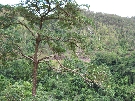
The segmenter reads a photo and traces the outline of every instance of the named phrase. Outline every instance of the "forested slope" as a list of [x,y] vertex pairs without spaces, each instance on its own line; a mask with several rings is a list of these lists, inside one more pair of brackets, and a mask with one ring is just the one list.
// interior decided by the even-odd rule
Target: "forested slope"
[[[69,12],[70,8],[79,10],[73,5],[68,5],[64,8],[58,8],[58,12],[52,13],[51,12],[52,16],[48,15],[46,18],[47,20],[42,24],[43,28],[38,28],[39,20],[40,18],[32,12],[28,12],[26,9],[20,8],[15,7],[15,11],[17,12],[17,16],[13,16],[16,14],[15,12],[10,13],[9,8],[14,10],[14,7],[4,6],[5,8],[3,12],[3,5],[0,5],[1,9],[0,22],[0,85],[0,101],[33,101],[33,99],[37,101],[135,101],[135,17],[130,18],[122,17],[115,15],[99,13],[94,13],[90,11],[85,10],[81,10],[82,15],[80,17],[79,12],[72,16],[77,19],[68,18],[64,19],[66,15],[65,11],[72,15],[75,12]],[[32,90],[33,86],[32,81],[33,73],[32,69],[34,56],[36,43],[40,37],[43,41],[40,43],[38,53],[37,52],[39,63],[37,77],[37,82],[36,89],[37,87],[36,95],[32,96],[33,95]],[[56,14],[60,16],[62,20],[52,19]],[[79,18],[79,22],[83,17],[87,23],[87,24],[82,23],[77,22]],[[19,12],[23,10],[24,14]],[[29,18],[33,15],[33,19]],[[28,14],[30,16],[25,16]],[[4,19],[7,17],[9,19]]]

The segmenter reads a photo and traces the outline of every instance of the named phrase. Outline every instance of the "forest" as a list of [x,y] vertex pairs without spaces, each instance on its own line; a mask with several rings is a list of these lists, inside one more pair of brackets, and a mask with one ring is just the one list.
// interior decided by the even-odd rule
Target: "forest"
[[4,5],[0,4],[0,101],[135,101],[135,18],[134,16],[130,18],[126,17],[122,17],[114,14],[108,14],[99,12],[95,13],[91,11],[89,5],[79,5],[73,0],[23,0],[20,4],[14,5]]

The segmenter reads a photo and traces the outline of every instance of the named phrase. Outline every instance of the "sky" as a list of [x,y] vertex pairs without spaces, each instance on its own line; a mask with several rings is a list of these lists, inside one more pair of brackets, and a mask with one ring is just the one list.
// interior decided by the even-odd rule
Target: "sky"
[[[78,4],[89,4],[90,6],[90,11],[99,12],[111,14],[115,14],[123,17],[130,17],[135,16],[135,0],[76,0]],[[0,4],[11,4],[9,5],[20,3],[18,2],[22,0],[0,0]]]

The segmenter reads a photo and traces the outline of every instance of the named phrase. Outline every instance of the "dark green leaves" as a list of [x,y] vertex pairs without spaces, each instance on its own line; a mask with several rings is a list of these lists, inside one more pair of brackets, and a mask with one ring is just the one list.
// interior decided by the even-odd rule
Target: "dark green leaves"
[[1,7],[0,20],[0,28],[7,28],[15,22],[15,15],[14,8],[8,5],[3,6]]

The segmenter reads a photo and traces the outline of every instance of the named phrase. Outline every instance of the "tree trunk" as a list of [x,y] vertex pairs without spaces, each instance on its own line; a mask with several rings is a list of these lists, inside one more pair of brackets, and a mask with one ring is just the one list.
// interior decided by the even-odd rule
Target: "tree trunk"
[[40,37],[39,33],[36,39],[35,50],[34,58],[32,59],[34,59],[33,64],[33,73],[32,78],[33,76],[32,85],[32,95],[35,96],[36,94],[37,80],[37,72],[39,61],[38,60],[38,56],[37,55],[40,41],[41,41]]
[[38,62],[36,60],[33,64],[34,66],[33,71],[33,75],[32,88],[32,95],[35,96],[36,94],[37,81],[37,74]]

